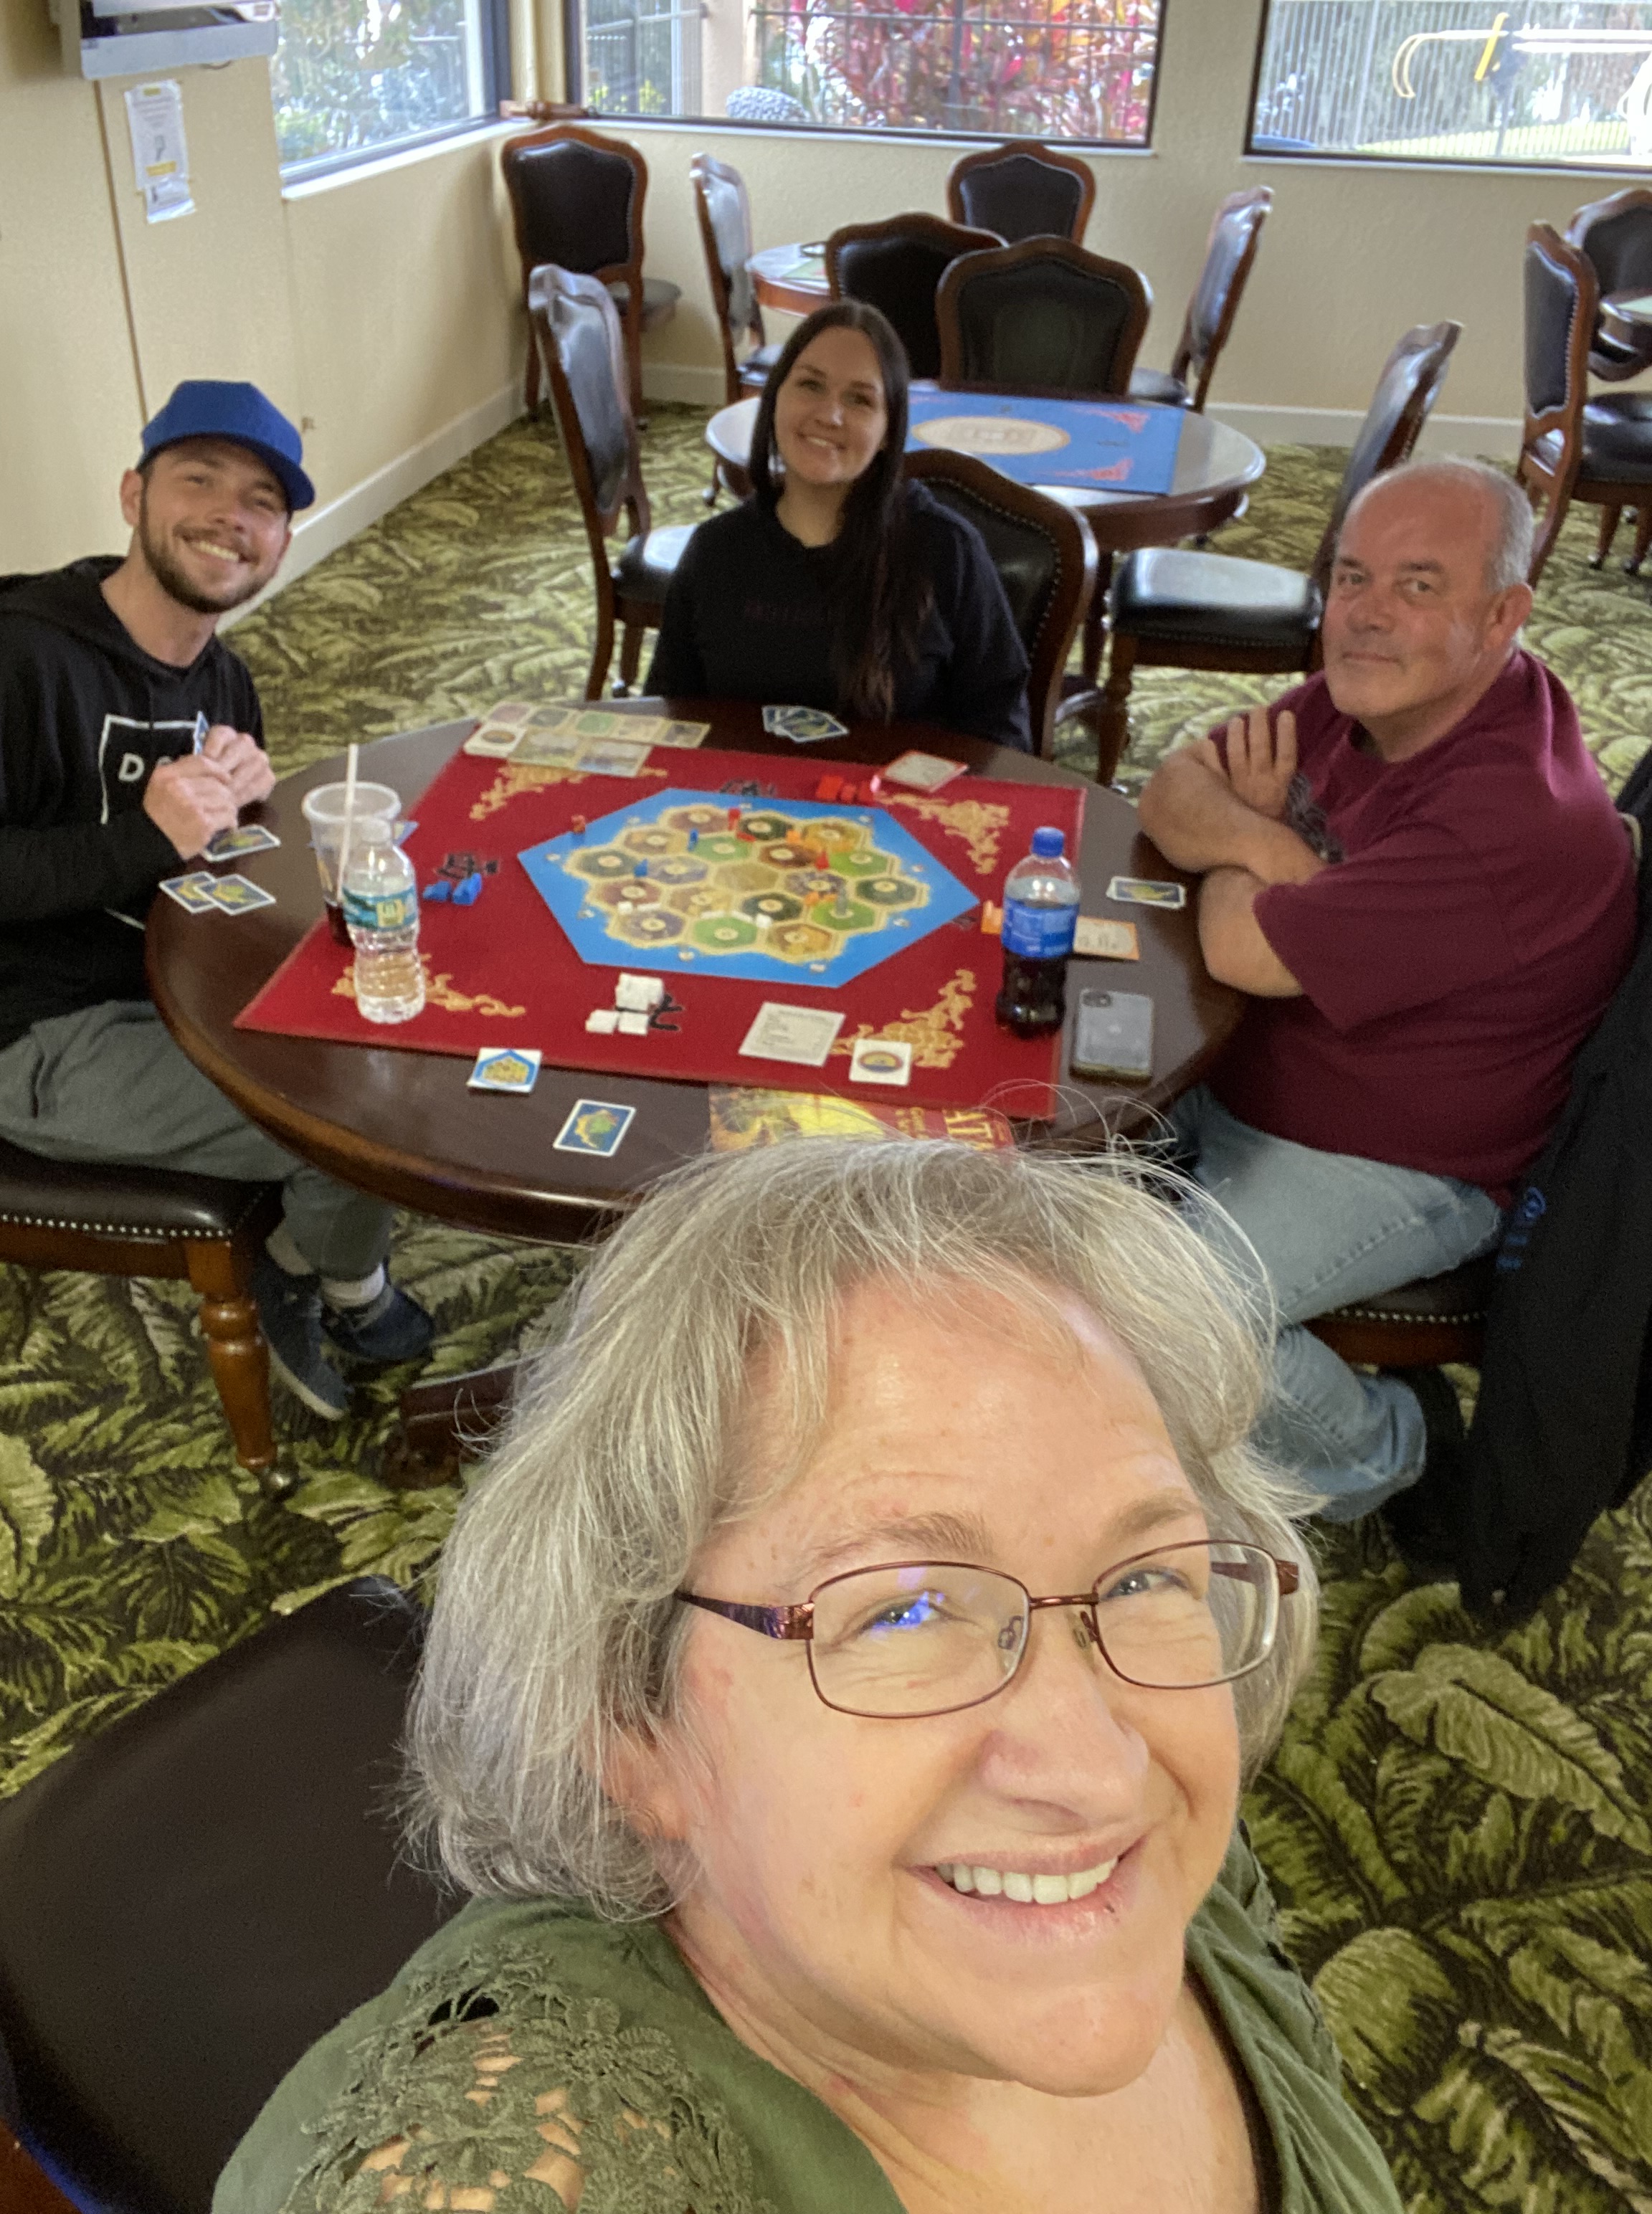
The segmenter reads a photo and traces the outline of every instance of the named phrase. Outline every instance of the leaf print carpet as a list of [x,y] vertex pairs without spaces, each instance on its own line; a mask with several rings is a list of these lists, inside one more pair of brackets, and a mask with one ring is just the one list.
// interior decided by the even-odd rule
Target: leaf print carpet
[[[1572,1575],[1526,1625],[1496,1633],[1463,1614],[1452,1586],[1414,1586],[1374,1529],[1325,1533],[1325,1629],[1315,1669],[1246,1814],[1281,1905],[1288,1943],[1316,1990],[1346,2058],[1349,2094],[1386,2150],[1415,2214],[1652,2214],[1652,1486],[1596,1526]],[[344,1577],[376,1571],[410,1582],[431,1564],[457,1502],[454,1488],[398,1492],[380,1482],[399,1391],[408,1383],[502,1359],[522,1342],[579,1266],[576,1251],[508,1243],[407,1218],[397,1234],[395,1273],[436,1315],[438,1339],[423,1368],[377,1376],[331,1430],[277,1396],[285,1492],[268,1497],[234,1463],[185,1286],[0,1269],[0,1790],[17,1789],[62,1751],[269,1618]],[[368,736],[476,712],[506,696],[572,697],[584,686],[591,599],[589,554],[554,432],[548,421],[517,423],[291,586],[233,633],[259,682],[277,768],[286,772]],[[1652,733],[1652,609],[1641,583],[1585,566],[1594,521],[1586,511],[1563,534],[1527,635],[1572,688],[1602,774],[1616,786]],[[1343,457],[1326,450],[1277,448],[1245,517],[1220,534],[1221,550],[1302,566],[1315,547]],[[1167,748],[1282,687],[1276,681],[1155,670],[1138,672],[1122,783],[1134,790]],[[699,520],[707,468],[698,412],[657,405],[644,459],[658,522]],[[1086,739],[1070,731],[1062,757],[1084,768]]]

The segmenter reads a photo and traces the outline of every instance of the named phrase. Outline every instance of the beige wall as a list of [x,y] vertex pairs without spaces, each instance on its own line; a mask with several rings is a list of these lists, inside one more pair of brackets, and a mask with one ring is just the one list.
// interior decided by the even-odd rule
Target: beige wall
[[[1227,193],[1265,182],[1276,190],[1276,207],[1214,396],[1220,402],[1274,408],[1364,411],[1377,369],[1398,336],[1410,325],[1453,316],[1465,327],[1440,406],[1442,416],[1512,419],[1520,413],[1520,254],[1527,224],[1545,218],[1563,228],[1575,208],[1622,180],[1590,174],[1464,172],[1245,159],[1241,153],[1262,0],[1168,0],[1153,151],[1094,156],[1098,193],[1086,242],[1144,270],[1156,297],[1142,360],[1167,365],[1215,202]],[[688,397],[697,382],[682,372],[714,364],[719,355],[685,177],[691,154],[703,146],[740,167],[750,190],[758,245],[817,237],[835,224],[917,206],[945,212],[945,179],[956,147],[664,125],[627,126],[651,162],[647,232],[650,269],[683,282],[688,297],[674,322],[646,342],[650,361],[678,372],[666,381]]]
[[0,570],[43,566],[123,542],[114,490],[145,420],[183,376],[252,378],[303,426],[327,539],[354,527],[507,419],[520,375],[517,269],[493,131],[283,195],[265,61],[180,70],[196,212],[150,226],[133,183],[121,80],[95,86],[66,73],[44,0],[0,0]]

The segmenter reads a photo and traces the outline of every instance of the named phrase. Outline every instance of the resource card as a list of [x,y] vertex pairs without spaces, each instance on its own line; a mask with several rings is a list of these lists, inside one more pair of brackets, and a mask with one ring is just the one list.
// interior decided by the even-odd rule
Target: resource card
[[198,914],[217,909],[217,902],[212,896],[212,888],[217,881],[209,871],[197,871],[162,882],[158,889],[188,913]]
[[847,735],[848,727],[824,711],[803,706],[766,706],[762,712],[763,727],[769,734],[785,736],[797,743],[812,743],[832,737]]
[[905,1087],[910,1081],[914,1048],[908,1043],[867,1036],[855,1040],[849,1072],[851,1082]]
[[1135,962],[1140,958],[1139,934],[1134,923],[1080,916],[1076,923],[1074,951],[1078,956]]
[[1106,896],[1119,902],[1180,910],[1186,905],[1186,889],[1179,884],[1117,876],[1109,882]]
[[765,1002],[738,1049],[742,1055],[818,1067],[823,1066],[845,1019],[843,1012]]
[[554,1144],[554,1149],[607,1159],[617,1151],[637,1110],[631,1106],[582,1099],[576,1102]]
[[884,780],[892,780],[921,792],[928,793],[938,790],[966,771],[965,764],[918,750],[909,750],[882,771]]
[[273,895],[240,874],[232,874],[210,881],[209,898],[225,913],[236,914],[251,911],[276,902]]
[[217,833],[204,849],[205,859],[215,862],[230,859],[239,859],[263,851],[278,847],[280,841],[272,833],[260,826],[248,824]]
[[539,1049],[509,1047],[481,1049],[468,1080],[468,1087],[486,1092],[523,1094],[531,1092],[538,1079],[542,1056]]

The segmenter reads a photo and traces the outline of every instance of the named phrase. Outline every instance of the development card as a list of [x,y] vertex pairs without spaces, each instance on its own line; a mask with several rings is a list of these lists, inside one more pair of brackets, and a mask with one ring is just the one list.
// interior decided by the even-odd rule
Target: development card
[[636,1112],[631,1106],[582,1099],[576,1102],[554,1144],[554,1149],[603,1158],[611,1157],[618,1149]]
[[769,734],[785,736],[796,743],[814,743],[829,737],[847,735],[848,727],[826,712],[803,706],[774,706],[762,708],[763,726]]
[[537,1049],[507,1047],[481,1049],[468,1079],[468,1087],[487,1092],[523,1094],[531,1093],[540,1073],[541,1053]]
[[1134,923],[1081,916],[1076,923],[1074,951],[1082,957],[1132,961],[1140,959],[1139,935]]
[[767,1001],[763,1004],[739,1049],[740,1055],[812,1067],[823,1066],[845,1019],[844,1013]]
[[584,774],[633,778],[646,763],[650,749],[649,743],[615,739],[584,743],[577,766]]
[[914,1048],[908,1043],[870,1036],[855,1040],[849,1072],[851,1082],[905,1087],[910,1081]]
[[274,896],[242,875],[232,874],[211,880],[209,897],[224,912],[233,914],[251,911],[275,902]]
[[653,742],[658,744],[684,749],[698,747],[708,734],[711,727],[708,724],[687,721],[667,721],[662,732]]
[[216,835],[205,849],[205,858],[213,862],[244,857],[261,851],[279,847],[280,840],[262,826],[248,825],[222,831]]
[[523,736],[511,757],[517,765],[547,766],[572,769],[578,764],[585,743],[575,737],[548,730],[530,728]]
[[462,750],[468,755],[488,758],[505,758],[513,754],[523,737],[522,731],[493,722],[485,722],[464,742]]
[[938,790],[958,776],[965,773],[966,764],[915,749],[903,754],[881,772],[885,780],[895,781],[926,794]]
[[159,890],[188,913],[196,914],[215,909],[217,904],[211,893],[217,880],[207,871],[199,871],[162,881]]
[[1120,902],[1179,910],[1186,905],[1186,889],[1179,884],[1117,876],[1108,884],[1106,897]]

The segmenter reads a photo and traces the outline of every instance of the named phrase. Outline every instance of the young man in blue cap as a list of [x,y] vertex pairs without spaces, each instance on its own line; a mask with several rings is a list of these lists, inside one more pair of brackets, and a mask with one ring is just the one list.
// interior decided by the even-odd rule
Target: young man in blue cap
[[91,557],[46,575],[0,578],[0,1138],[52,1159],[140,1165],[228,1177],[284,1181],[284,1217],[258,1267],[256,1293],[275,1374],[313,1410],[330,1419],[345,1414],[349,1390],[333,1355],[380,1364],[417,1357],[431,1341],[431,1318],[385,1277],[392,1210],[300,1162],[246,1120],[172,1042],[148,995],[144,964],[144,920],[156,890],[272,786],[256,693],[246,665],[215,636],[220,619],[271,580],[290,542],[291,513],[314,502],[297,429],[251,384],[199,380],[183,382],[143,432],[141,462],[122,479],[120,505],[133,535],[125,557]]

